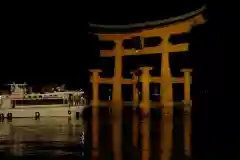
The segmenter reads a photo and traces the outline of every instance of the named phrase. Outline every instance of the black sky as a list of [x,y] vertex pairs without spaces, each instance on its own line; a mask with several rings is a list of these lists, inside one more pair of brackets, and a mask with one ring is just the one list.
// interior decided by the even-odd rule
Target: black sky
[[87,33],[92,30],[88,26],[88,22],[106,24],[125,24],[162,19],[196,10],[202,6],[203,2],[187,3],[182,2],[171,7],[171,3],[160,3],[147,5],[137,4],[128,4],[123,10],[124,4],[119,4],[117,8],[115,3],[109,4],[101,4],[102,8],[98,7],[100,4],[84,6],[81,4],[50,4],[46,5],[42,4],[29,4],[25,6],[22,3],[20,8],[16,5],[8,7],[2,16],[3,18],[2,22],[1,47],[1,66],[4,66],[1,77],[1,83],[9,83],[13,81],[21,82],[25,81],[31,84],[43,84],[51,82],[62,83],[66,83],[71,86],[82,87],[86,85],[89,79],[88,68],[99,67],[99,45],[96,38]]

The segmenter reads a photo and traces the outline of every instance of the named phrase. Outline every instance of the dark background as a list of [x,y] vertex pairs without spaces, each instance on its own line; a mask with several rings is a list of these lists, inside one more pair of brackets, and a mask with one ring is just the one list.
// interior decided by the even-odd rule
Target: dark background
[[[42,3],[36,4],[31,4],[15,3],[6,5],[2,14],[1,31],[1,63],[2,71],[0,80],[1,84],[10,83],[13,81],[20,83],[25,81],[29,84],[37,85],[41,85],[53,82],[56,83],[66,83],[69,88],[86,88],[89,81],[89,68],[100,68],[105,64],[105,60],[99,60],[99,43],[96,37],[89,33],[91,29],[88,24],[89,22],[93,23],[108,24],[126,24],[154,20],[158,20],[187,13],[201,7],[204,3],[186,3],[182,2],[173,6],[169,3],[159,3],[165,7],[151,4],[147,5],[122,3],[118,5],[109,3],[105,4],[103,3],[95,5],[75,3],[58,3],[46,4]],[[105,69],[106,73],[110,71]]]

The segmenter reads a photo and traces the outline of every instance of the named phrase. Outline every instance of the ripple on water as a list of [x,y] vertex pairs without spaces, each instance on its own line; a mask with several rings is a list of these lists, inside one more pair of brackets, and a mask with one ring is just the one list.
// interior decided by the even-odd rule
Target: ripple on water
[[47,157],[52,158],[50,157],[66,156],[70,155],[74,157],[81,157],[83,153],[83,146],[80,142],[81,134],[84,130],[83,120],[70,120],[67,118],[42,118],[39,120],[24,118],[17,119],[13,119],[11,123],[6,121],[0,124],[0,159],[3,159],[11,157],[23,157],[34,156]]
[[[103,108],[97,117],[92,118],[89,110],[84,122],[82,118],[78,120],[65,118],[40,118],[39,120],[22,118],[18,119],[14,119],[10,122],[5,121],[0,124],[0,159],[11,159],[15,157],[28,158],[37,157],[47,159],[79,159],[79,157],[83,156],[83,151],[85,152],[85,156],[88,160],[95,153],[101,158],[105,160],[113,158],[114,154],[122,155],[122,159],[140,159],[143,149],[142,151],[143,144],[151,143],[149,146],[145,145],[145,153],[154,159],[160,159],[160,156],[164,154],[167,156],[169,151],[174,155],[173,158],[178,159],[184,156],[184,133],[183,118],[178,112],[172,119],[167,116],[162,116],[160,110],[153,109],[151,113],[151,117],[142,117],[140,110],[134,111],[130,108],[125,108],[123,111],[122,116],[115,114],[109,115],[113,112],[107,108]],[[99,142],[99,149],[93,148],[94,140]],[[97,134],[91,132],[99,126],[99,130]],[[119,143],[123,147],[118,147]],[[84,131],[84,140],[82,138]],[[85,141],[84,144],[80,143]],[[146,148],[147,146],[150,150]]]

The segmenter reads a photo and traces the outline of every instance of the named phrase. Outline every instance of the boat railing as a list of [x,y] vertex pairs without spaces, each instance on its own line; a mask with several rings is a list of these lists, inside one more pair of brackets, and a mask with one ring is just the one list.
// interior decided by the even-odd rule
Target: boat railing
[[87,104],[87,99],[82,96],[73,96],[71,100],[69,98],[68,101],[69,106],[86,106]]

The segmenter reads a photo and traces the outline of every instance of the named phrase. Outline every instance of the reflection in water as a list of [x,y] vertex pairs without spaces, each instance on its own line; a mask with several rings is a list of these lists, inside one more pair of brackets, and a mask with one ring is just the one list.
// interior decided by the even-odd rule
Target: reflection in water
[[185,141],[184,145],[185,144],[184,148],[185,154],[187,157],[191,157],[191,116],[189,115],[184,115],[184,137]]
[[161,130],[162,134],[161,139],[161,160],[170,160],[172,149],[172,136],[173,124],[173,120],[171,115],[164,115],[162,116],[161,125]]
[[143,118],[142,121],[141,125],[142,135],[142,149],[141,147],[142,153],[142,160],[148,160],[149,158],[149,137],[150,139],[149,134],[149,118]]
[[138,138],[139,130],[139,121],[138,116],[134,115],[133,117],[132,124],[133,122],[132,133],[133,145],[134,147],[138,147],[138,140],[139,136]]
[[41,118],[38,120],[21,118],[12,120],[12,122],[5,121],[0,124],[0,159],[10,159],[16,157],[27,157],[32,156],[50,159],[64,157],[63,159],[78,159],[84,154],[85,159],[91,159],[118,160],[127,159],[138,160],[159,159],[164,160],[177,159],[184,159],[184,154],[189,157],[191,156],[190,143],[190,133],[191,129],[190,120],[190,115],[183,115],[179,112],[174,112],[174,116],[164,115],[158,114],[162,112],[156,109],[151,112],[151,117],[141,117],[141,115],[133,111],[130,107],[126,107],[121,111],[121,106],[110,113],[108,108],[92,109],[92,116],[87,116],[85,120],[81,119],[55,118]]
[[92,147],[93,149],[92,158],[98,157],[99,141],[99,123],[98,110],[97,108],[93,108],[92,111]]
[[[93,147],[92,154],[95,159],[112,159],[119,160],[129,158],[136,160],[143,159],[141,160],[158,159],[164,160],[177,159],[184,159],[184,154],[190,157],[190,116],[188,115],[183,116],[182,112],[179,109],[174,112],[174,116],[168,115],[161,115],[161,110],[153,110],[150,117],[141,117],[141,115],[134,111],[130,108],[123,108],[123,111],[119,110],[120,107],[116,107],[119,109],[114,108],[111,114],[110,114],[108,109],[101,108],[100,110],[105,110],[109,115],[103,112],[98,115],[92,116],[92,121],[97,121],[92,124],[97,125],[100,121],[101,125],[99,127],[99,133],[93,132],[92,137],[93,143],[91,146],[96,146],[98,142],[99,150],[98,158],[94,153],[97,150]],[[99,137],[98,133],[102,134],[100,142],[97,137]],[[104,150],[103,148],[106,148],[106,144],[108,149]],[[96,117],[100,118],[98,122]]]
[[122,158],[122,151],[121,153],[122,147],[122,142],[121,144],[122,140],[122,112],[119,106],[117,109],[113,109],[113,119],[112,123],[113,127],[112,126],[113,130],[113,152],[114,156],[113,154],[115,160],[121,160]]
[[84,132],[83,121],[81,120],[70,120],[67,118],[42,118],[38,120],[26,118],[19,118],[17,119],[13,119],[10,123],[9,121],[5,121],[0,124],[0,159],[9,159],[15,157],[41,156],[49,158],[54,157],[69,155],[77,157],[82,157],[83,151],[83,145],[80,140],[80,135]]

